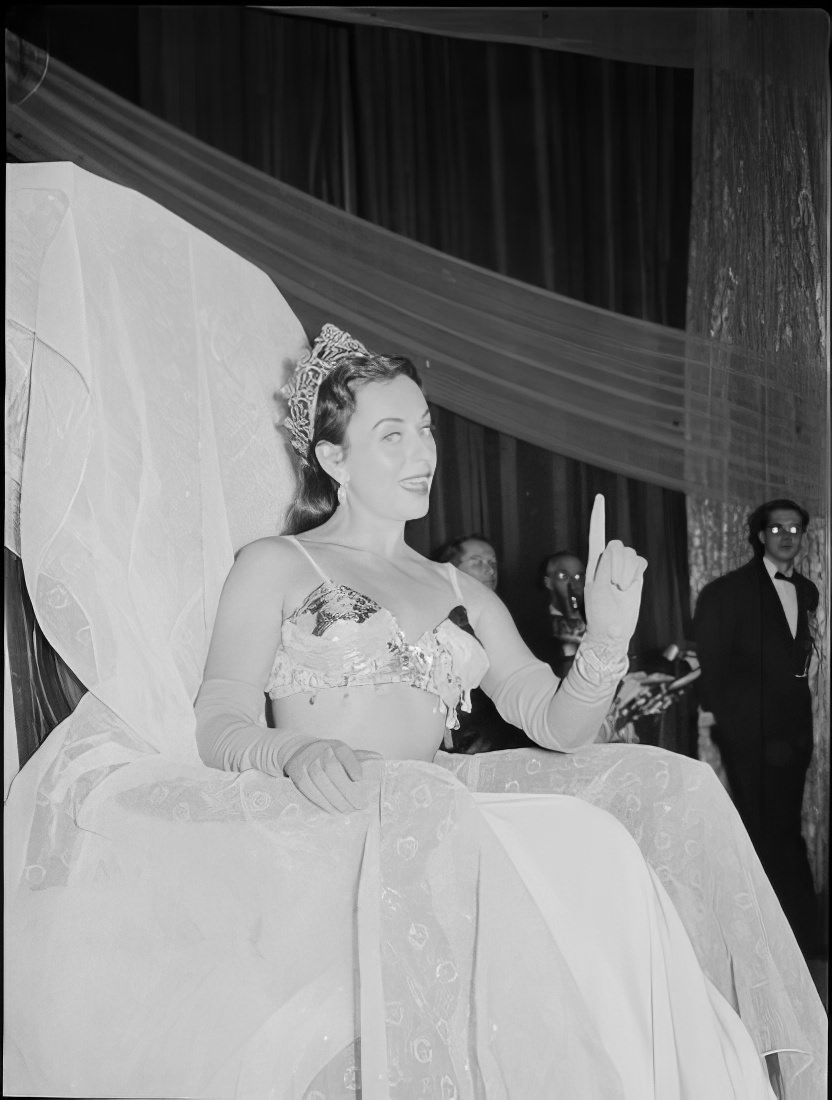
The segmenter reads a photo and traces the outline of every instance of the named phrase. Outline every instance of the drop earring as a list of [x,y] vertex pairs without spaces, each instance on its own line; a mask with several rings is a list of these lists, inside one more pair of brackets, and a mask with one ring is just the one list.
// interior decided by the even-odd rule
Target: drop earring
[[344,505],[346,501],[346,483],[340,483],[337,492],[337,498],[339,505]]

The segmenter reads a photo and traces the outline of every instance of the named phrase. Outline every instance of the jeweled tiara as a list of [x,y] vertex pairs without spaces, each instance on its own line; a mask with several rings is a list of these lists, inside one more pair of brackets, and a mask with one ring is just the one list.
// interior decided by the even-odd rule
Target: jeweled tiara
[[284,422],[290,434],[292,446],[302,459],[307,459],[309,446],[312,437],[318,393],[321,383],[342,360],[351,355],[369,355],[367,348],[357,340],[328,322],[323,327],[312,348],[299,360],[290,380],[280,391],[287,399],[289,413]]

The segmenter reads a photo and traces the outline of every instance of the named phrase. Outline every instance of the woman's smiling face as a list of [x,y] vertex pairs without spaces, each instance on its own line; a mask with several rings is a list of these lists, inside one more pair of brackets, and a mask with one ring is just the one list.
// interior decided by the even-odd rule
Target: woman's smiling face
[[355,409],[346,432],[346,451],[342,467],[348,478],[346,489],[350,502],[376,515],[404,521],[424,516],[428,510],[430,489],[436,465],[436,448],[428,406],[420,387],[404,374],[390,381],[368,383],[357,390]]

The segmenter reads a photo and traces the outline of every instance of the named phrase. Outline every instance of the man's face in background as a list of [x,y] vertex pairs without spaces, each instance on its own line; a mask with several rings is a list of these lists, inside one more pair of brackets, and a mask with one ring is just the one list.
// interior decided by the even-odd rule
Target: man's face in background
[[790,569],[801,549],[804,535],[803,522],[800,514],[792,509],[774,509],[769,513],[765,526],[758,536],[764,548],[765,555],[782,569]]
[[467,539],[461,546],[459,559],[455,562],[457,568],[489,587],[492,591],[496,590],[498,577],[498,565],[496,553],[490,543],[477,539]]
[[568,618],[583,617],[584,605],[585,565],[580,559],[572,555],[561,555],[551,559],[547,566],[544,584],[550,593],[550,605]]

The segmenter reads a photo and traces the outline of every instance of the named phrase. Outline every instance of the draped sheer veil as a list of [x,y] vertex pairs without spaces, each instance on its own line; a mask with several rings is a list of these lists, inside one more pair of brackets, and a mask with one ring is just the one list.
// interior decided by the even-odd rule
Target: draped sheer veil
[[[742,1016],[760,1051],[788,1048],[789,1100],[814,1097],[823,1074],[823,1014],[787,926],[730,804],[703,764],[628,746],[599,746],[569,757],[529,750],[464,759],[439,754],[434,764],[379,764],[375,813],[323,820],[284,779],[205,768],[196,753],[193,710],[221,586],[241,545],[280,530],[295,481],[276,396],[307,339],[280,293],[262,272],[151,201],[68,164],[8,166],[7,412],[12,428],[6,473],[20,493],[19,546],[32,603],[47,639],[88,689],[87,694],[14,779],[6,806],[6,1084],[24,1094],[138,1096],[350,1096],[360,1080],[365,1100],[429,1079],[442,1096],[533,1095],[554,1073],[571,1095],[610,1100],[618,1086],[598,1038],[570,991],[572,978],[510,862],[483,825],[470,791],[571,793],[611,811],[628,827],[675,902],[706,973]],[[542,1026],[553,1041],[534,1045]]]

